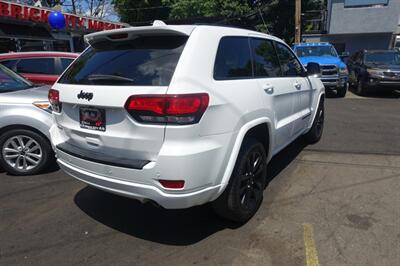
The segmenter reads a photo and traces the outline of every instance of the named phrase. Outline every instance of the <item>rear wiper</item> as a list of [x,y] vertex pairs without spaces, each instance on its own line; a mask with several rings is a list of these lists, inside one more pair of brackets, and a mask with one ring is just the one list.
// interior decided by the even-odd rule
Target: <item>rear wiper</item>
[[87,80],[92,81],[115,81],[130,82],[134,82],[134,79],[129,78],[116,75],[100,74],[92,74],[87,77]]

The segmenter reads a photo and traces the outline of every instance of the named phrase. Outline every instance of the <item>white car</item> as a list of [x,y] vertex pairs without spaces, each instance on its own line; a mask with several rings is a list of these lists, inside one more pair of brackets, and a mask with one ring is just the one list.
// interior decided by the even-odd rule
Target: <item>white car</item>
[[275,37],[243,29],[214,26],[171,26],[160,23],[152,26],[134,27],[89,34],[86,39],[90,45],[64,73],[48,93],[56,123],[50,129],[51,140],[60,166],[66,173],[94,187],[145,202],[152,201],[167,209],[185,208],[211,202],[218,214],[233,221],[244,222],[251,218],[261,204],[266,183],[266,164],[273,156],[298,137],[305,134],[310,142],[317,142],[321,137],[324,118],[324,86],[318,78],[319,65],[311,62],[306,71],[290,48],[281,40]]

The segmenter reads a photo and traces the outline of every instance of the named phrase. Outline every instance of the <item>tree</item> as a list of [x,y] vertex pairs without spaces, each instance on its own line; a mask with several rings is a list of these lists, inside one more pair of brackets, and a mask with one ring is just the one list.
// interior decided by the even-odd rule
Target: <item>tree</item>
[[[268,25],[270,32],[285,40],[286,42],[291,43],[294,41],[295,28],[294,24],[295,1],[291,0],[274,0],[272,1],[268,1],[269,3],[265,13],[265,17],[268,18]],[[321,1],[317,0],[302,0],[302,11],[303,13],[308,10],[319,10],[323,7]]]
[[247,14],[251,11],[251,1],[235,0],[200,0],[202,1],[194,0],[162,0],[163,4],[170,7],[169,18],[174,19],[184,19],[194,17],[219,17],[230,18],[239,16],[243,16]]
[[101,19],[110,19],[115,20],[117,19],[112,0],[15,0],[14,2],[30,5],[34,5],[40,3],[44,7],[53,8],[60,5],[63,11],[79,15],[84,15],[94,17]]
[[163,20],[168,19],[170,11],[168,6],[164,5],[162,0],[134,0],[136,1],[128,0],[113,0],[114,7],[120,17],[121,21],[134,25],[138,23],[143,24],[149,24],[153,21],[157,19]]
[[62,3],[63,8],[68,12],[75,14],[84,15],[92,17],[96,17],[102,19],[109,19],[116,16],[112,0],[63,0]]
[[[157,19],[168,20],[170,19],[175,20],[179,19],[189,21],[201,17],[213,17],[222,18],[216,23],[231,25],[248,28],[270,33],[279,37],[290,43],[294,40],[294,22],[295,2],[292,0],[141,0],[137,1],[125,0],[113,0],[116,10],[119,14],[122,21],[134,25],[147,25]],[[303,12],[309,10],[319,10],[323,8],[323,0],[302,0],[302,8]]]

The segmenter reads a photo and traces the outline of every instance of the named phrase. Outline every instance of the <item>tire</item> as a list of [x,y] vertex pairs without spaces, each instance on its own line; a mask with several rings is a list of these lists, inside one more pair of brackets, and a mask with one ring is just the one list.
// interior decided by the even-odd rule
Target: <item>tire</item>
[[348,85],[343,86],[345,87],[338,87],[337,90],[337,96],[339,97],[343,97],[341,98],[345,97],[345,96],[347,92]]
[[317,111],[313,124],[310,130],[306,135],[306,140],[307,138],[308,143],[313,144],[317,143],[321,139],[323,131],[324,123],[324,112],[325,114],[324,105],[324,99],[321,99]]
[[49,164],[49,163],[54,161],[54,155],[50,143],[45,137],[33,131],[25,129],[13,129],[6,132],[0,136],[0,164],[3,169],[10,174],[20,176],[37,174],[45,169]]
[[213,208],[216,214],[223,218],[227,219],[234,222],[243,223],[247,221],[256,213],[262,202],[263,198],[263,192],[266,185],[267,161],[265,149],[262,143],[252,138],[246,138],[243,143],[240,151],[233,171],[229,182],[225,190],[219,198],[212,203]]

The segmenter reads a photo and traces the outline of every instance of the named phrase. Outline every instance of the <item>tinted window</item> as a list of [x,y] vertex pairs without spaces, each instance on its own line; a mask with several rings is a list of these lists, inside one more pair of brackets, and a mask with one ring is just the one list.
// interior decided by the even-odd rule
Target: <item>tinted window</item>
[[225,37],[221,39],[218,49],[214,69],[214,79],[219,80],[241,78],[248,78],[252,77],[252,64],[248,37]]
[[0,63],[10,69],[15,70],[15,68],[14,68],[16,63],[17,63],[18,60],[4,60],[6,61],[1,61]]
[[61,72],[63,72],[73,61],[73,59],[61,58],[61,69],[62,67]]
[[365,56],[365,62],[367,63],[382,64],[399,65],[400,63],[400,52],[390,51],[385,51],[383,52],[378,52],[366,53]]
[[272,41],[260,39],[253,38],[251,40],[251,44],[254,62],[254,75],[257,77],[277,77],[281,76],[281,71],[278,58],[274,47]]
[[78,84],[117,85],[167,86],[169,84],[185,44],[187,40],[187,36],[146,36],[136,38],[132,40],[113,42],[106,41],[97,43],[88,48],[71,66],[60,79],[59,83]]
[[0,66],[0,93],[14,91],[26,89],[32,87],[32,84],[28,81],[24,79],[20,76],[13,72],[7,68],[1,65]]
[[314,56],[329,56],[336,57],[338,56],[336,51],[333,46],[330,46],[324,45],[322,46],[307,46],[297,47],[296,50],[297,56],[301,57]]
[[281,66],[283,76],[290,77],[301,76],[303,75],[303,71],[302,67],[300,63],[292,52],[284,45],[280,43],[276,43],[276,48],[278,56]]
[[17,72],[20,73],[44,74],[56,74],[54,63],[54,59],[52,58],[36,58],[32,59],[21,59],[17,64]]

